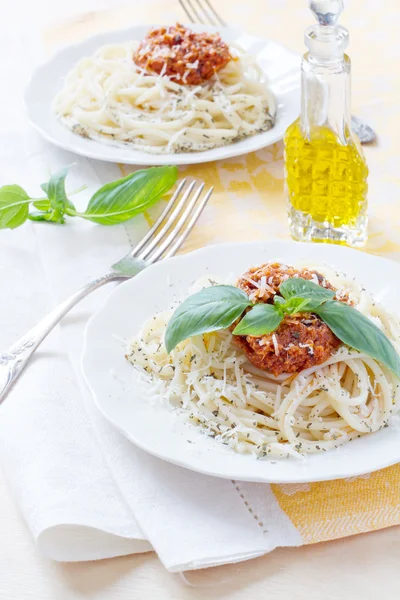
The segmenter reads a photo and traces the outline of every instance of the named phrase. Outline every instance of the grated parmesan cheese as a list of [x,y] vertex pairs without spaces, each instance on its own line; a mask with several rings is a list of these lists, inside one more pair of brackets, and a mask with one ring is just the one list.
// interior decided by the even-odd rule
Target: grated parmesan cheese
[[[309,352],[310,355],[314,355],[314,349],[312,344],[308,343],[306,344],[300,343],[298,344],[300,348],[307,348]],[[293,344],[289,345],[292,346]]]
[[261,289],[261,285],[260,284],[249,277],[245,275],[241,275],[243,276],[240,278],[244,279],[256,287],[257,289]]
[[275,351],[275,355],[278,356],[279,356],[279,348],[277,340],[275,333],[272,335],[272,339]]
[[187,62],[186,65],[187,68],[190,69],[197,69],[199,65],[199,60],[194,61],[196,62],[191,63]]

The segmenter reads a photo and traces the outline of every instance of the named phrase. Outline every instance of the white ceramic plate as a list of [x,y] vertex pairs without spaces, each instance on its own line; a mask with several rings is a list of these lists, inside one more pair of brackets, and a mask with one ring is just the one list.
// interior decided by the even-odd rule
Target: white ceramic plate
[[[29,121],[47,140],[69,151],[92,158],[119,163],[143,165],[190,164],[212,161],[244,154],[267,146],[281,139],[288,125],[296,119],[299,113],[299,56],[279,44],[248,35],[235,28],[223,28],[219,30],[223,38],[228,42],[235,42],[257,57],[259,64],[269,78],[272,90],[277,100],[277,116],[275,126],[269,131],[254,136],[233,144],[207,151],[166,155],[153,155],[126,147],[108,145],[92,140],[83,138],[71,132],[58,121],[51,108],[52,101],[63,85],[64,77],[81,58],[92,54],[102,45],[112,43],[120,43],[134,39],[141,40],[149,29],[148,25],[116,31],[111,31],[91,37],[80,43],[69,46],[59,51],[35,71],[25,93],[24,99]],[[216,27],[191,25],[192,29],[199,31],[216,31]]]
[[365,436],[330,452],[310,455],[301,460],[293,459],[258,460],[248,455],[241,455],[202,434],[194,427],[174,419],[174,411],[160,404],[155,406],[148,402],[145,390],[139,388],[135,379],[135,369],[124,359],[124,348],[118,338],[130,338],[139,330],[144,321],[158,311],[168,308],[176,295],[180,296],[195,280],[208,273],[222,277],[243,272],[250,266],[276,259],[287,263],[305,261],[314,264],[325,262],[343,271],[350,277],[355,277],[392,311],[398,310],[400,291],[400,264],[342,247],[274,241],[265,243],[233,244],[208,247],[154,265],[119,287],[111,294],[103,307],[89,322],[86,332],[86,340],[82,363],[84,375],[98,407],[109,421],[138,446],[152,454],[175,464],[210,475],[239,480],[285,483],[319,481],[358,475],[385,467],[400,461],[400,431],[393,425],[379,432]]

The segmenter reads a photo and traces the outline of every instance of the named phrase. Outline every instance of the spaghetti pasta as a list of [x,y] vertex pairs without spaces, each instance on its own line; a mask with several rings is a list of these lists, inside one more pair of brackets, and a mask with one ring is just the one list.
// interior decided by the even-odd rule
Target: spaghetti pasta
[[[230,47],[233,59],[210,79],[197,86],[181,84],[173,80],[162,72],[158,75],[150,73],[135,64],[132,57],[140,44],[135,42],[103,46],[93,56],[82,59],[67,76],[63,88],[54,100],[53,109],[63,124],[79,135],[114,145],[127,144],[136,149],[154,154],[203,151],[235,142],[243,138],[268,130],[273,126],[275,114],[275,101],[269,89],[263,73],[252,56],[237,47]],[[188,63],[186,74],[197,65]]]
[[[267,457],[298,456],[303,454],[328,451],[349,441],[388,426],[389,417],[399,409],[400,385],[398,378],[385,367],[367,355],[343,345],[323,363],[290,376],[283,374],[276,377],[251,365],[242,351],[232,340],[232,334],[227,330],[208,333],[183,341],[168,355],[163,345],[164,333],[172,312],[166,311],[155,316],[145,324],[142,330],[129,344],[126,356],[143,378],[154,396],[179,410],[184,417],[214,438],[241,453],[251,453],[260,458]],[[396,318],[376,303],[371,296],[353,282],[334,272],[318,268],[341,293],[349,295],[356,308],[375,323],[392,342],[396,350],[400,351],[400,326]]]

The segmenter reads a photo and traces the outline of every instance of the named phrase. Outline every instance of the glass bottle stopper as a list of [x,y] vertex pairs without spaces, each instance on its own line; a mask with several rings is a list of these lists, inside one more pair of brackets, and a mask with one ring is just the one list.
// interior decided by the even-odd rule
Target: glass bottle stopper
[[347,29],[337,24],[339,18],[344,8],[343,0],[310,0],[309,6],[316,19],[318,24],[307,28],[305,35],[305,44],[309,50],[312,57],[324,62],[334,61],[342,57],[348,44],[349,35]]
[[344,7],[343,0],[310,0],[310,9],[316,18],[318,23],[323,26],[332,26],[336,25],[340,16],[343,11]]

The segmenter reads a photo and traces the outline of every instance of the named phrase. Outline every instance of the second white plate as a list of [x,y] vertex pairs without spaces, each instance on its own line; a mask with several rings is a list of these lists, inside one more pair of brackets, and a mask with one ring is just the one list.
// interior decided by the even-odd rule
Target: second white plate
[[[136,150],[129,147],[113,146],[81,137],[73,133],[60,123],[51,109],[53,99],[63,86],[64,77],[81,58],[92,55],[101,45],[142,39],[150,28],[146,25],[132,27],[128,29],[107,32],[89,38],[80,43],[63,48],[35,71],[26,90],[24,99],[29,121],[47,140],[58,146],[75,153],[96,159],[119,163],[142,165],[193,164],[227,158],[247,153],[267,146],[281,139],[286,129],[299,115],[299,74],[300,57],[280,44],[246,34],[235,28],[223,28],[219,30],[224,40],[230,43],[236,43],[255,56],[260,66],[266,74],[277,102],[277,112],[276,123],[271,130],[248,138],[236,143],[202,152],[185,153],[165,155],[155,155]],[[218,31],[214,27],[202,25],[189,25],[195,31]]]

